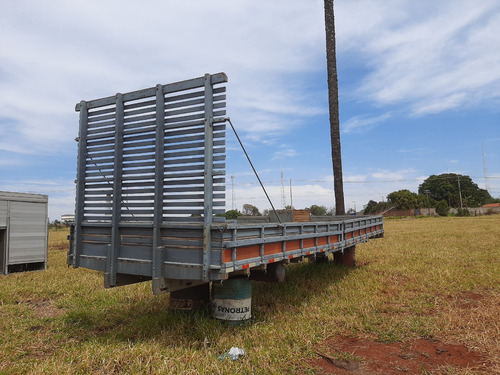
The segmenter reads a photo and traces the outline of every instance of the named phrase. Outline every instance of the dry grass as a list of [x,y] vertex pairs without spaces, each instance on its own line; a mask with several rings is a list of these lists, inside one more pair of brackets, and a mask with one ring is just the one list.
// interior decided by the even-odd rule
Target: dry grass
[[[254,284],[253,301],[253,324],[237,328],[224,326],[215,321],[205,312],[189,315],[167,310],[168,296],[152,296],[150,282],[107,290],[103,289],[100,273],[83,269],[68,269],[66,265],[66,231],[50,232],[49,268],[44,271],[0,276],[0,374],[47,374],[180,373],[191,374],[254,373],[259,374],[312,373],[316,370],[305,361],[313,357],[323,341],[341,335],[353,335],[385,342],[403,341],[418,338],[427,338],[466,345],[469,349],[481,351],[489,358],[489,373],[500,372],[500,266],[500,214],[486,217],[386,220],[386,237],[357,247],[358,268],[351,270],[328,264],[300,264],[288,268],[286,282],[282,284]],[[243,347],[248,354],[236,362],[216,359],[232,346]],[[468,374],[472,370],[450,369],[447,373]]]

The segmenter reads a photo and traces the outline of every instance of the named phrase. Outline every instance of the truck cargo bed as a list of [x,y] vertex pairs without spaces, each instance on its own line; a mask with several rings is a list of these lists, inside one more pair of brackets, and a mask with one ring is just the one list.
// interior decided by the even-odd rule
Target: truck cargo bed
[[103,271],[106,288],[153,279],[153,292],[158,293],[182,289],[190,286],[229,278],[231,274],[266,268],[270,264],[302,260],[306,257],[326,256],[383,234],[382,217],[334,216],[331,221],[254,224],[225,220],[225,183],[226,87],[227,77],[223,72],[188,80],[78,103],[75,108],[80,114],[75,221],[72,231],[68,260],[69,265]]
[[[109,257],[111,245],[111,225],[104,225],[100,223],[88,223],[82,226],[82,244],[77,255],[70,252],[70,264],[74,263],[76,255],[79,266],[105,272],[109,269],[115,270],[119,285],[153,278],[154,259],[159,256],[161,272],[158,277],[167,279],[184,280],[188,283],[213,281],[227,279],[232,273],[248,269],[261,269],[270,263],[281,262],[299,261],[305,258],[323,257],[367,241],[371,238],[383,237],[383,222],[380,216],[332,217],[332,221],[318,222],[303,222],[256,224],[240,224],[236,221],[211,224],[211,249],[209,255],[204,251],[203,240],[204,227],[202,223],[183,222],[163,223],[160,230],[161,239],[157,248],[153,248],[153,226],[147,224],[125,223],[119,224],[119,241],[113,260]],[[208,281],[204,276],[204,268],[209,268]],[[108,280],[106,286],[114,286]],[[105,274],[108,279],[114,275]]]

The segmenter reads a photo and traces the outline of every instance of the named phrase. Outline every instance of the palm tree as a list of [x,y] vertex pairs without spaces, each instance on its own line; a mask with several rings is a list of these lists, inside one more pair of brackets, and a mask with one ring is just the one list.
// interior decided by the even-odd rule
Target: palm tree
[[324,0],[325,20],[326,44],[327,67],[329,100],[330,126],[332,153],[334,184],[336,215],[345,215],[343,183],[342,169],[341,150],[340,136],[339,115],[338,82],[336,60],[335,22],[334,17],[334,0]]

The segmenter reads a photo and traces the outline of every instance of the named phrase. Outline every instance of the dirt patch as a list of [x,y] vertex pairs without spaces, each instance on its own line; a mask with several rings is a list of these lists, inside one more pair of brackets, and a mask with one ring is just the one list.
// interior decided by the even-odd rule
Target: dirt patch
[[461,309],[468,309],[480,307],[485,298],[485,295],[481,293],[469,292],[464,292],[460,294],[455,296],[446,296],[446,300],[449,304],[453,305],[453,307]]
[[371,374],[413,374],[438,373],[453,369],[466,369],[478,371],[487,371],[489,364],[485,356],[480,353],[469,351],[465,346],[421,339],[403,343],[384,343],[353,337],[340,337],[323,343],[322,347],[327,349],[317,350],[317,359],[309,363],[321,374],[350,374],[354,375]]
[[60,316],[65,312],[63,310],[52,305],[49,300],[37,299],[31,299],[23,302],[29,306],[34,309],[39,318],[50,318]]

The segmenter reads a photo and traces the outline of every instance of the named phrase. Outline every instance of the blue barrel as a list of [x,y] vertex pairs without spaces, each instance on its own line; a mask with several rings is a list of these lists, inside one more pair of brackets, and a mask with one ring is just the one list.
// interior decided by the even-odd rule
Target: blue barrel
[[233,324],[242,324],[250,319],[251,319],[251,281],[247,278],[231,278],[222,282],[214,282],[212,286],[212,316],[217,319]]

